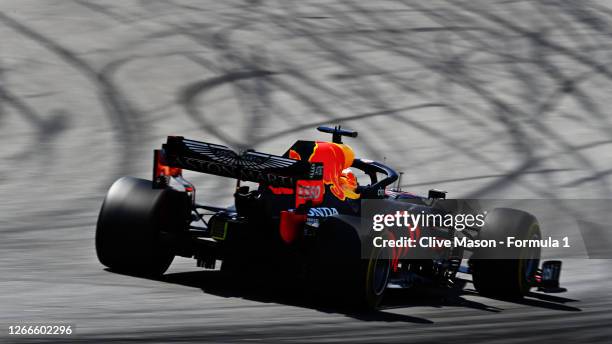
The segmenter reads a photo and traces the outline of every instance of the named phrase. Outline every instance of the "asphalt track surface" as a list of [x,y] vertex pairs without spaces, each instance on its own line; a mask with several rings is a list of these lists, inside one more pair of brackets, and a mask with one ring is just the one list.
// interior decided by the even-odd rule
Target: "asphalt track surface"
[[[532,294],[520,304],[476,296],[470,283],[446,296],[430,291],[391,294],[380,312],[363,314],[307,299],[295,285],[264,280],[224,281],[217,271],[201,271],[188,259],[177,259],[163,280],[151,280],[110,273],[96,261],[93,244],[96,217],[106,189],[119,175],[149,176],[152,151],[170,134],[281,154],[295,139],[326,138],[311,128],[321,124],[339,124],[359,130],[359,139],[349,141],[360,156],[383,160],[405,172],[404,188],[424,193],[430,186],[449,190],[452,197],[540,198],[547,199],[612,198],[612,127],[609,104],[612,87],[612,7],[605,1],[185,1],[1,0],[0,9],[0,341],[29,342],[40,339],[8,337],[9,324],[75,323],[77,334],[60,340],[81,342],[118,340],[132,342],[204,341],[353,342],[609,342],[612,335],[612,262],[608,260],[566,259],[561,283],[570,291],[557,295]],[[194,175],[200,200],[229,205],[233,180]]]

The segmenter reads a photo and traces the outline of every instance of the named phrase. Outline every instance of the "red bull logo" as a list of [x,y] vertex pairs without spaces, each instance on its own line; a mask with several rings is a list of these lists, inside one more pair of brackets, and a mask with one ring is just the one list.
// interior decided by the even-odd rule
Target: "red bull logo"
[[355,175],[351,172],[346,170],[352,165],[354,158],[354,154],[351,148],[347,145],[328,142],[316,142],[313,152],[307,161],[312,162],[316,162],[323,163],[323,183],[330,186],[330,190],[334,196],[341,200],[348,198],[353,199],[358,199],[360,195],[355,192],[357,185],[357,181]]

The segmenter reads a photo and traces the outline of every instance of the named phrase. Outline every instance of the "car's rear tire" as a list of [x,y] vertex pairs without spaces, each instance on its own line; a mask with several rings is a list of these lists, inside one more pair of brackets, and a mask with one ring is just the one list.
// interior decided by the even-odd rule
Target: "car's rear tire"
[[189,205],[189,200],[186,194],[170,189],[153,189],[151,181],[129,177],[123,177],[116,181],[109,190],[102,206],[98,219],[95,240],[96,251],[99,261],[104,265],[114,271],[142,276],[155,277],[159,276],[167,270],[175,255],[171,238],[173,233],[186,229],[190,210]]
[[[482,295],[505,298],[521,298],[527,294],[531,286],[531,281],[539,265],[540,257],[540,247],[526,247],[512,251],[513,259],[488,259],[484,257],[497,257],[490,249],[483,249],[474,252],[473,258],[470,262],[475,289]],[[537,219],[532,215],[523,211],[505,208],[497,208],[487,214],[479,239],[502,241],[506,242],[508,236],[514,236],[517,240],[527,239],[541,239],[541,233]]]
[[319,295],[350,307],[365,310],[373,310],[379,306],[385,293],[390,273],[391,261],[385,257],[385,252],[378,248],[373,249],[365,259],[361,257],[361,244],[357,231],[347,224],[337,219],[328,219],[323,227],[318,230],[317,239],[310,269],[310,277],[315,289]]
[[387,287],[391,270],[391,260],[385,257],[385,253],[381,248],[376,248],[371,251],[370,258],[361,261],[362,266],[361,271],[362,275],[359,277],[364,285],[357,289],[358,294],[362,299],[362,305],[367,309],[376,309],[382,301]]

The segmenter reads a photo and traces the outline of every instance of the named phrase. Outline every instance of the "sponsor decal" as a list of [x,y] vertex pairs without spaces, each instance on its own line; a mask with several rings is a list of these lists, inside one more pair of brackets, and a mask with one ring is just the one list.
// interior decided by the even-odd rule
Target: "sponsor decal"
[[189,169],[217,175],[230,177],[250,181],[263,183],[280,186],[292,187],[294,183],[294,178],[287,176],[283,176],[271,173],[267,173],[241,168],[234,166],[225,165],[213,162],[186,157],[187,158],[177,157],[176,159],[179,164]]
[[322,193],[322,186],[320,185],[304,185],[300,183],[299,182],[297,188],[298,192],[297,194],[299,198],[306,199],[318,199],[321,197]]
[[338,210],[336,208],[326,207],[316,207],[314,208],[310,208],[308,212],[308,217],[326,217],[338,214]]
[[315,163],[313,163],[310,165],[309,176],[311,179],[319,179],[323,177],[323,172],[324,170],[323,165]]
[[356,199],[360,197],[355,191],[357,184],[354,174],[347,170],[352,164],[354,159],[354,154],[352,150],[348,145],[326,142],[317,141],[312,153],[308,161],[312,163],[323,163],[323,183],[330,186],[330,190],[334,196],[343,201],[347,198]]
[[322,203],[324,194],[324,185],[322,181],[299,180],[296,185],[296,207],[306,203],[308,201],[312,201],[312,204],[315,205]]

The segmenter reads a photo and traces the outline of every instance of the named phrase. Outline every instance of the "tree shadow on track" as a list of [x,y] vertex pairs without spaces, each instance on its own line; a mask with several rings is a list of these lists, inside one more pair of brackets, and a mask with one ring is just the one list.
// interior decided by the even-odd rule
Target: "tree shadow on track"
[[465,286],[472,281],[457,278],[456,284],[452,289],[433,288],[414,288],[408,291],[403,290],[397,295],[402,298],[387,298],[385,304],[386,308],[396,307],[417,306],[444,307],[463,307],[470,308],[497,313],[501,312],[505,309],[466,299],[464,296],[477,296],[489,299],[533,307],[544,308],[554,310],[577,312],[582,310],[580,308],[569,306],[565,303],[578,302],[579,300],[571,299],[553,295],[535,292],[529,292],[523,299],[508,299],[482,296],[476,291]]
[[[475,291],[464,288],[468,281],[460,279],[456,286],[450,289],[432,288],[415,288],[408,290],[388,290],[380,310],[374,311],[362,311],[333,299],[325,299],[310,292],[305,284],[293,278],[282,279],[269,273],[264,273],[247,276],[237,276],[225,273],[221,271],[205,270],[174,273],[167,274],[156,280],[163,282],[201,289],[204,293],[227,298],[242,298],[248,300],[265,303],[276,303],[291,306],[307,308],[327,313],[336,313],[345,315],[352,318],[364,321],[404,322],[408,323],[433,324],[431,320],[423,318],[389,312],[389,310],[414,307],[430,307],[437,308],[460,307],[495,313],[500,313],[504,309],[468,299],[463,296],[471,296],[478,295]],[[526,298],[519,300],[496,300],[534,307],[544,308],[563,311],[581,311],[581,309],[564,304],[579,301],[560,297],[537,293],[530,293]]]
[[[489,297],[491,299],[523,305],[532,307],[549,309],[553,310],[573,312],[578,312],[583,311],[579,308],[567,305],[564,303],[574,302],[578,302],[579,300],[570,299],[562,297],[533,292],[529,292],[524,299],[508,299],[493,297]],[[471,290],[465,290],[464,295],[478,295],[477,291]]]
[[350,305],[341,304],[335,300],[324,299],[309,292],[306,287],[293,278],[283,279],[263,274],[257,278],[253,276],[234,276],[218,271],[201,271],[174,273],[167,274],[160,278],[159,281],[202,289],[204,293],[227,298],[242,298],[248,300],[265,303],[276,303],[291,306],[307,308],[327,313],[335,313],[342,314],[355,319],[369,321],[402,322],[424,324],[433,324],[432,320],[407,315],[385,312],[385,307],[376,311],[364,311],[356,309]]

